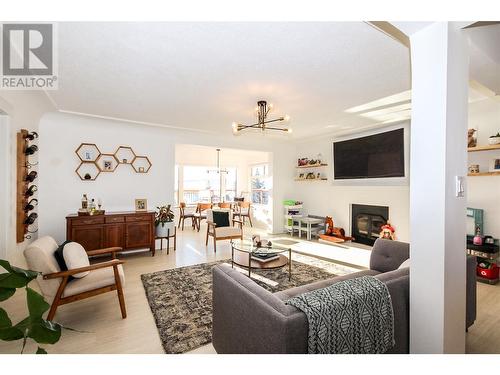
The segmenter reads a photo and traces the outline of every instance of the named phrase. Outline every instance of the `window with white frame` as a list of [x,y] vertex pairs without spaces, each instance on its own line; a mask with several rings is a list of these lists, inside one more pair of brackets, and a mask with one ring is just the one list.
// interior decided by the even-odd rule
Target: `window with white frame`
[[[216,167],[196,166],[183,166],[182,175],[178,183],[182,185],[182,192],[181,201],[190,204],[202,202],[219,202],[221,183],[219,174]],[[224,168],[222,183],[222,190],[224,192],[224,201],[232,201],[236,193],[237,185],[237,168]]]
[[269,202],[270,191],[269,174],[269,168],[268,164],[259,164],[251,167],[251,202],[254,204],[258,204],[267,205]]

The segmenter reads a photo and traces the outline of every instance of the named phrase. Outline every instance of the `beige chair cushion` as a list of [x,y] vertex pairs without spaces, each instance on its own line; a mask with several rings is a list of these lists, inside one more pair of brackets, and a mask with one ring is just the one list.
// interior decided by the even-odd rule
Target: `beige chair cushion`
[[242,235],[242,231],[238,226],[236,227],[217,227],[215,233],[216,231],[216,236],[217,238],[221,237],[240,236]]
[[[70,242],[64,246],[63,255],[66,266],[68,270],[84,267],[90,266],[89,258],[84,248],[78,243],[74,242]],[[82,278],[88,275],[91,272],[89,271],[78,273],[73,275],[74,278]]]
[[[29,269],[46,274],[60,272],[60,269],[53,253],[58,249],[58,245],[52,237],[46,236],[38,239],[28,245],[24,251],[24,255]],[[42,276],[38,276],[37,281],[43,294],[48,302],[51,303],[56,293],[61,281],[60,279],[43,280]]]
[[[78,279],[73,280],[67,284],[63,294],[63,298],[99,288],[108,286],[114,284],[115,282],[113,267],[107,267],[91,271],[86,277]],[[122,286],[124,286],[125,282],[124,272],[122,265],[118,265],[118,270]]]

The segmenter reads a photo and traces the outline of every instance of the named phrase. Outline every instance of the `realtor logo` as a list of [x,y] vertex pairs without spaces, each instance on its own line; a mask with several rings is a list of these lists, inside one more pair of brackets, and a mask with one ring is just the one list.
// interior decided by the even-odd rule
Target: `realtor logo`
[[5,23],[1,25],[2,29],[1,66],[1,83],[0,88],[5,89],[20,89],[24,90],[33,89],[57,89],[57,84],[55,50],[55,29],[53,24],[46,23],[42,24],[27,24]]

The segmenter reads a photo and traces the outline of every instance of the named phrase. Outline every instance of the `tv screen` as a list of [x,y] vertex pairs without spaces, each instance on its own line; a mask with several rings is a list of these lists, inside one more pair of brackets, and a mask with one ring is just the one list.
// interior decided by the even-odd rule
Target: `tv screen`
[[404,146],[404,128],[395,130],[345,141],[334,142],[333,146],[334,160],[334,179],[361,179],[374,178],[405,177]]

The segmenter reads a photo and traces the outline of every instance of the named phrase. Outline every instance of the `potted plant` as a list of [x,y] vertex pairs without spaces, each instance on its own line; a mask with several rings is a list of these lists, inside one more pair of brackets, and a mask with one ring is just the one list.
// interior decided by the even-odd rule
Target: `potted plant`
[[[25,289],[27,305],[28,316],[20,321],[16,324],[13,323],[4,309],[0,307],[0,340],[7,341],[13,341],[22,340],[21,354],[24,352],[25,346],[29,338],[39,344],[54,344],[59,341],[63,326],[52,321],[48,321],[43,318],[43,314],[50,309],[50,305],[43,299],[45,298],[27,285],[40,274],[34,271],[22,269],[11,265],[7,260],[0,259],[0,266],[8,272],[0,274],[0,303],[6,300],[14,295],[17,289]],[[42,347],[38,347],[35,354],[48,354]]]
[[171,205],[167,205],[165,206],[157,207],[157,211],[155,216],[156,234],[157,237],[167,237],[170,229],[170,235],[173,235],[173,230],[175,226],[174,221],[174,214],[171,209]]
[[497,134],[489,137],[489,144],[491,145],[495,145],[500,144],[500,132],[497,132]]

